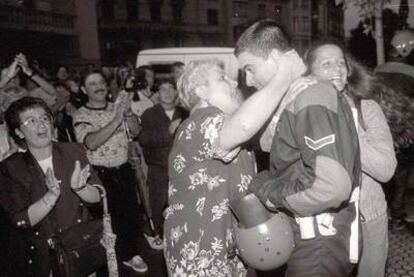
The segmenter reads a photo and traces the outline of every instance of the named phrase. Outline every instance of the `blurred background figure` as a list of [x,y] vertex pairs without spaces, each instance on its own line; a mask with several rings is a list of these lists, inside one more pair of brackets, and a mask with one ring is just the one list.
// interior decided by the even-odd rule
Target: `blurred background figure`
[[151,68],[147,67],[138,68],[132,71],[127,77],[125,81],[124,86],[126,90],[132,92],[134,95],[132,99],[131,106],[132,112],[138,116],[141,116],[145,111],[147,109],[153,106],[159,102],[154,99],[159,97],[152,91],[154,83],[154,73]]
[[109,78],[107,82],[108,84],[109,94],[109,98],[112,100],[110,101],[114,101],[117,99],[118,95],[121,90],[121,86],[119,82],[119,79],[114,76],[110,78]]
[[66,82],[69,78],[69,74],[68,70],[66,66],[61,65],[61,66],[58,67],[56,71],[56,82]]
[[414,183],[414,150],[413,146],[414,138],[414,103],[413,98],[414,94],[413,90],[414,84],[414,32],[410,30],[396,31],[392,39],[389,54],[390,61],[377,67],[376,70],[376,75],[381,82],[378,89],[380,98],[379,102],[382,103],[383,108],[390,125],[397,151],[398,165],[393,179],[388,188],[388,192],[391,221],[391,231],[397,231],[406,228],[406,222],[414,223],[414,214],[406,214],[405,199],[407,187],[413,187]]
[[183,62],[176,62],[172,64],[172,72],[175,84],[176,84],[179,78],[183,72],[184,70],[184,66],[185,66]]
[[158,250],[162,249],[163,221],[163,211],[167,204],[168,192],[168,158],[173,142],[175,132],[181,121],[188,117],[188,112],[181,107],[176,106],[176,100],[178,95],[173,80],[161,80],[159,86],[159,103],[145,110],[141,117],[142,127],[139,137],[139,142],[143,149],[144,157],[148,167],[147,180],[146,184],[149,190],[149,196],[155,228],[155,234],[147,234],[146,237],[151,247]]

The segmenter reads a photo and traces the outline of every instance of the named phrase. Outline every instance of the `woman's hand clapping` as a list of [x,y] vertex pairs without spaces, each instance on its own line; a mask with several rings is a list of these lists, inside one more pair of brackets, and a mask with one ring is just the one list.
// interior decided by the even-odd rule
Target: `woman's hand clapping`
[[85,188],[87,184],[87,181],[90,175],[90,166],[89,164],[87,165],[82,169],[79,161],[75,161],[75,168],[72,174],[71,179],[71,188],[76,192],[78,192]]
[[50,168],[48,168],[46,172],[46,185],[48,189],[48,190],[52,195],[56,197],[56,199],[60,196],[61,192],[60,185],[61,181],[56,178],[52,169]]

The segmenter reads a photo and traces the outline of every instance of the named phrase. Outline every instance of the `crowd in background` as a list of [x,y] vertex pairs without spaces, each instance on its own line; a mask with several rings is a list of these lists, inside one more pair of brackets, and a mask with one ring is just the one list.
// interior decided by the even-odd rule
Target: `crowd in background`
[[[8,123],[6,113],[13,104],[21,106],[21,100],[25,106],[24,112],[39,109],[50,117],[52,125],[42,119],[42,124],[30,124],[35,133],[33,137],[35,141],[46,135],[44,128],[52,128],[52,140],[50,145],[61,145],[52,142],[82,142],[86,148],[86,154],[92,166],[91,170],[100,178],[107,192],[109,210],[112,215],[112,225],[117,237],[116,247],[118,263],[129,267],[138,272],[144,272],[149,269],[139,254],[138,237],[144,235],[151,247],[157,250],[162,250],[162,212],[166,205],[168,185],[168,156],[175,130],[188,113],[177,105],[177,92],[173,74],[168,78],[155,84],[154,73],[150,67],[133,68],[128,66],[120,67],[103,66],[98,69],[90,65],[78,71],[60,65],[52,76],[40,69],[38,65],[31,63],[23,53],[18,53],[8,66],[2,69],[2,77],[0,87],[0,112],[1,126],[0,160],[4,161],[15,153],[32,153],[30,140],[25,137],[22,144],[18,144]],[[15,263],[10,263],[3,265],[13,271],[12,276],[19,274],[13,270],[24,270],[28,264],[21,261],[32,261],[33,252],[27,256],[27,247],[35,247],[35,243],[31,242],[26,246],[16,247],[15,239],[11,242],[3,253],[7,257],[13,247],[17,252]],[[11,203],[2,203],[2,220],[5,212],[10,219],[15,217],[14,205],[27,205],[12,198]],[[151,223],[147,226],[145,234],[139,233],[139,223],[143,216],[138,203],[146,204],[146,219],[151,216]],[[14,229],[5,228],[1,234],[2,240],[8,240]],[[57,209],[62,201],[53,198],[48,208]],[[50,216],[48,210],[45,219],[39,222],[42,227]],[[2,184],[3,194],[7,199],[10,192],[4,192],[7,185]],[[32,103],[34,99],[40,99],[45,104]],[[2,172],[2,179],[8,178],[8,173]],[[11,189],[18,187],[9,183]],[[35,115],[29,116],[38,122]],[[17,124],[17,129],[24,128]],[[181,63],[174,68],[182,67]]]

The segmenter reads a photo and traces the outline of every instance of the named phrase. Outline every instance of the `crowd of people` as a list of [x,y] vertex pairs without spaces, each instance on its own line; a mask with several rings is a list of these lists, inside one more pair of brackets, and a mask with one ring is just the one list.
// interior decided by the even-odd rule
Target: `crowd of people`
[[[234,53],[250,87],[257,91],[245,99],[236,82],[228,77],[219,60],[211,59],[174,64],[171,78],[156,80],[152,67],[88,67],[78,71],[60,65],[53,77],[19,52],[0,74],[0,218],[2,226],[0,237],[3,247],[0,265],[6,276],[56,276],[50,250],[50,238],[56,233],[82,222],[100,218],[101,194],[94,185],[99,183],[105,188],[114,232],[117,236],[115,247],[118,268],[126,267],[140,273],[151,272],[142,254],[139,237],[143,235],[151,248],[164,252],[166,273],[170,276],[247,276],[252,273],[238,254],[233,228],[237,221],[230,208],[231,202],[253,193],[271,213],[286,213],[293,232],[294,248],[283,269],[284,276],[348,276],[373,277],[384,276],[388,250],[388,230],[399,231],[414,221],[414,215],[405,215],[404,195],[412,176],[412,149],[414,126],[414,106],[411,89],[414,84],[414,32],[405,30],[394,35],[389,62],[374,70],[364,67],[338,42],[325,41],[314,44],[301,58],[293,47],[287,33],[273,20],[261,20],[246,29],[236,43]],[[251,141],[259,133],[260,139],[255,143],[271,155],[268,162],[259,173]],[[107,269],[96,269],[98,277],[107,275]],[[312,236],[304,236],[304,229]]]

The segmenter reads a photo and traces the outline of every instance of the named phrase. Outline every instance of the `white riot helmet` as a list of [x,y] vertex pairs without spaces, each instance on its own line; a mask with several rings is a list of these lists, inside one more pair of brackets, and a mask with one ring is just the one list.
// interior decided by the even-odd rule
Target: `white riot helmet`
[[400,31],[397,31],[394,35],[391,41],[391,45],[393,46],[400,56],[405,57],[407,57],[414,48],[414,32],[410,30],[404,30]]
[[237,245],[238,253],[246,264],[256,269],[265,271],[274,269],[279,267],[286,263],[290,256],[294,248],[294,243],[293,232],[287,215],[281,212],[269,213],[257,197],[253,194],[249,194],[242,198],[232,202],[230,206],[239,223],[233,226],[236,245]]

